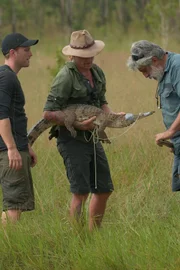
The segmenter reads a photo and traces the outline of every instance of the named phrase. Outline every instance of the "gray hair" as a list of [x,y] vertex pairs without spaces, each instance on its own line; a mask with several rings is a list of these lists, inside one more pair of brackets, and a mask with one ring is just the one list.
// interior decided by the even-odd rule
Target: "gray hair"
[[165,53],[165,52],[161,47],[156,44],[153,43],[146,40],[139,40],[141,41],[134,42],[131,47],[131,55],[128,59],[127,64],[128,68],[132,70],[136,70],[141,66],[147,66],[152,64],[152,57],[155,56],[159,59],[162,59]]

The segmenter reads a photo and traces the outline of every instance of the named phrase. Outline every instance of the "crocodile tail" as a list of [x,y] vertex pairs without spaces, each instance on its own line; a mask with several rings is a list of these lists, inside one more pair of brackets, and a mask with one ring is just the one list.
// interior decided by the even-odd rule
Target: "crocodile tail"
[[27,135],[30,146],[31,144],[31,147],[36,140],[41,134],[42,133],[47,129],[51,127],[53,125],[52,122],[49,121],[44,119],[44,118],[41,119],[29,130]]

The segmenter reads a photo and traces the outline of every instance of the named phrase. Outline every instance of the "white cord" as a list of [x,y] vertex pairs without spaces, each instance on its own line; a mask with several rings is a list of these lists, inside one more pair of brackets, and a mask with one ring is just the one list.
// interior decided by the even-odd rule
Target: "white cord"
[[[91,135],[89,139],[88,140],[85,134],[85,131],[84,134],[84,140],[85,138],[86,142],[88,142],[92,139],[93,139],[94,157],[94,170],[95,176],[94,174],[95,178],[95,189],[97,189],[97,162],[96,149],[96,145],[99,141],[100,140],[102,139],[100,137],[99,139],[98,128],[99,127],[95,127],[95,128],[91,133]],[[109,138],[111,139],[111,140],[121,136],[128,132],[135,124],[139,117],[138,117],[134,123],[132,124],[131,125],[127,130],[118,136],[114,137]]]

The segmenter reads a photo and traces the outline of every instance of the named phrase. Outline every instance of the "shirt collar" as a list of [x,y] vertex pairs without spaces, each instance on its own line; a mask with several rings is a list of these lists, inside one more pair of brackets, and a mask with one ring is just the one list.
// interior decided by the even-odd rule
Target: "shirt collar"
[[170,67],[170,65],[172,54],[171,52],[166,52],[167,56],[168,55],[165,67],[164,72],[164,73],[168,71]]
[[158,83],[159,86],[159,82],[160,84],[163,80],[166,73],[166,71],[167,73],[170,67],[171,55],[173,54],[170,52],[166,52],[167,58],[167,60],[165,64],[165,67],[163,75],[161,79]]

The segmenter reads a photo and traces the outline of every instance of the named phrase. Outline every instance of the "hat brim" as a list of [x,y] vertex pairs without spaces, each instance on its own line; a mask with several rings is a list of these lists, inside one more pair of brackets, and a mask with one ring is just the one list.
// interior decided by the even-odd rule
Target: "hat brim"
[[66,46],[62,49],[62,53],[65,55],[70,56],[76,56],[80,57],[85,58],[93,57],[100,53],[103,49],[105,45],[103,41],[97,40],[95,40],[95,42],[91,47],[83,49],[76,49],[70,47],[72,46],[68,45]]
[[28,40],[24,42],[19,46],[22,47],[29,47],[35,45],[40,41],[38,40]]

